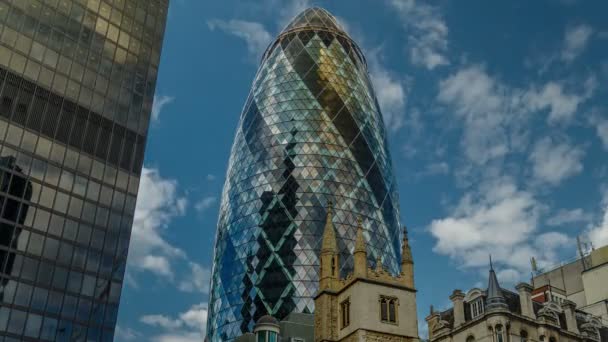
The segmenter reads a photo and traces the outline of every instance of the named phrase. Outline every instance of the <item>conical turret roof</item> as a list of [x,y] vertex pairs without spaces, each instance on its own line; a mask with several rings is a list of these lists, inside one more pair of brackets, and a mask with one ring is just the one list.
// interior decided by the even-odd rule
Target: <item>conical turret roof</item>
[[488,286],[487,292],[486,305],[486,309],[506,308],[508,307],[505,298],[501,289],[495,272],[493,268],[492,260],[490,256],[490,266]]

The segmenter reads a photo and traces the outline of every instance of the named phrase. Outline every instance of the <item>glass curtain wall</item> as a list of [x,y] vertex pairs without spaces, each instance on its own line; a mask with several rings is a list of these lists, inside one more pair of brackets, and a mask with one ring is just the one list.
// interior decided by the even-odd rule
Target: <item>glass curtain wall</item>
[[168,4],[166,0],[0,0],[0,342],[27,341],[112,341],[117,314],[150,115],[155,88]]
[[370,266],[378,259],[395,275],[400,269],[400,235],[398,196],[381,113],[369,77],[365,59],[358,46],[340,26],[332,15],[320,8],[311,8],[298,15],[269,47],[264,55],[243,110],[232,150],[221,204],[216,241],[209,315],[207,332],[211,341],[228,341],[251,329],[260,316],[268,314],[280,320],[292,312],[312,313],[319,279],[319,253],[327,206],[333,202],[334,221],[341,257],[342,276],[353,267],[351,252],[354,247],[358,216],[362,217],[369,248]]

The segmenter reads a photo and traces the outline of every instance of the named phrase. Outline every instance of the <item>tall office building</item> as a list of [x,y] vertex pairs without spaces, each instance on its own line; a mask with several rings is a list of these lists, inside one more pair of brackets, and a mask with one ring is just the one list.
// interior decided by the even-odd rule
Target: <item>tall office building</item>
[[378,258],[393,275],[400,272],[400,233],[398,197],[381,114],[369,77],[365,58],[357,45],[340,26],[332,15],[320,8],[311,8],[295,17],[268,48],[263,58],[241,116],[231,154],[221,205],[216,241],[207,333],[210,341],[228,341],[253,328],[254,322],[267,313],[281,320],[291,312],[310,313],[314,311],[314,296],[318,290],[319,272],[319,254],[327,207],[333,202],[333,214],[343,275],[353,267],[352,251],[354,247],[358,215],[362,216],[371,264],[375,264]]
[[0,0],[0,319],[0,341],[112,341],[115,326],[156,79],[168,5],[167,0]]

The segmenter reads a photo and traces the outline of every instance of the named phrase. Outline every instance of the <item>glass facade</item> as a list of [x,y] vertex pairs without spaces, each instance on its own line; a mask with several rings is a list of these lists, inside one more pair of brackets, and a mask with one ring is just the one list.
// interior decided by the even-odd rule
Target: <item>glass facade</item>
[[167,0],[0,0],[0,342],[27,341],[112,341],[114,332],[149,121],[152,106],[168,4]]
[[267,313],[280,320],[292,312],[310,313],[314,311],[314,296],[318,288],[319,254],[327,204],[333,202],[335,225],[344,273],[353,268],[352,252],[354,248],[358,215],[362,216],[369,246],[369,257],[372,265],[378,257],[391,272],[398,273],[400,261],[400,233],[398,197],[381,114],[369,77],[365,59],[357,45],[340,27],[335,18],[322,8],[311,8],[298,15],[269,47],[265,53],[240,119],[228,167],[218,222],[207,333],[210,341],[228,341],[252,329],[255,321]]

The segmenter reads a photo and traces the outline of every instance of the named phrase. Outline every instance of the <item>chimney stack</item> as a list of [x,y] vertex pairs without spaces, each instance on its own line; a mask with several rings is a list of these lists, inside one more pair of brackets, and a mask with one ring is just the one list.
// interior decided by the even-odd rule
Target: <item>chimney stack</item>
[[576,320],[575,314],[576,304],[573,302],[568,300],[564,300],[562,304],[562,308],[563,308],[566,321],[567,330],[572,333],[579,334],[579,332]]
[[537,319],[536,318],[533,307],[532,297],[532,293],[533,289],[531,285],[521,282],[516,287],[519,295],[521,311],[522,315],[533,319]]
[[465,323],[464,304],[464,300],[465,294],[460,290],[454,290],[451,296],[449,297],[453,304],[454,320],[454,327],[457,327]]

